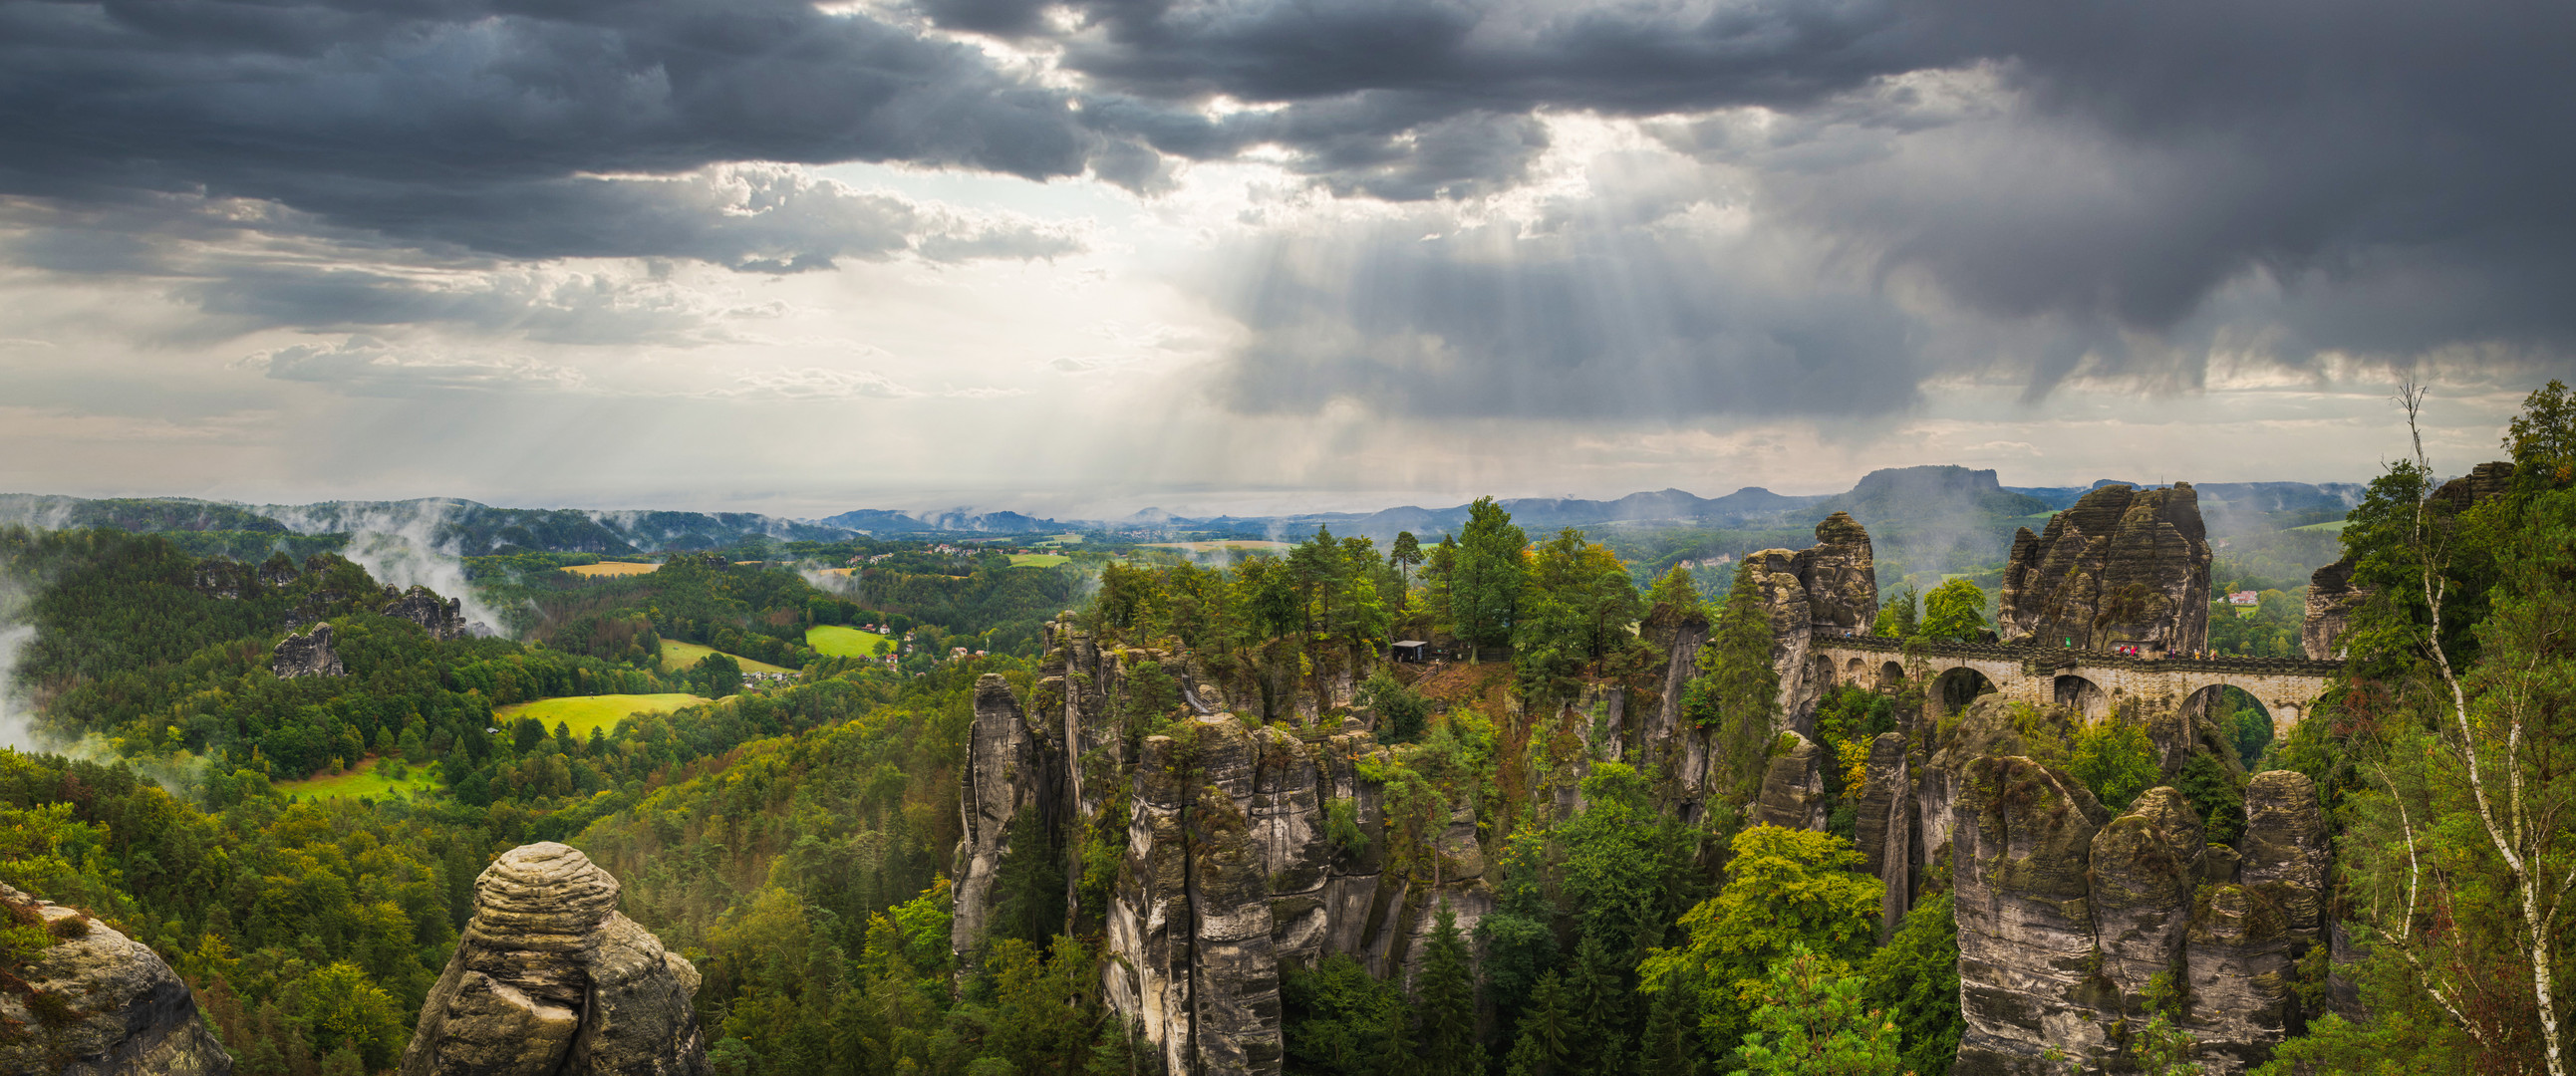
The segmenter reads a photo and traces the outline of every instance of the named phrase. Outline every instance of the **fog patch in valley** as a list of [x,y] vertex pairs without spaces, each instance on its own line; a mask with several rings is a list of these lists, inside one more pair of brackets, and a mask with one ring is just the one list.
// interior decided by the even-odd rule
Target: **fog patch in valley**
[[403,589],[416,585],[426,587],[441,597],[460,599],[465,619],[508,635],[510,621],[482,600],[469,583],[454,540],[438,537],[450,506],[441,500],[370,506],[353,511],[347,505],[263,506],[258,510],[302,534],[347,533],[349,538],[340,555],[363,568],[381,584]]

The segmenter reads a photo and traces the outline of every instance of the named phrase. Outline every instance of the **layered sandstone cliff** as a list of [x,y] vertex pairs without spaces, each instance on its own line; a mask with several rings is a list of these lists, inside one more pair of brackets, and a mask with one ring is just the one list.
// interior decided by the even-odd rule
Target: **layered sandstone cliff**
[[619,883],[571,846],[542,841],[510,850],[486,869],[475,882],[475,910],[449,963],[422,1006],[419,1025],[401,1061],[401,1076],[701,1076],[710,1071],[692,1001],[700,980],[695,968],[617,910]]
[[2081,1071],[2116,1071],[2129,1064],[2129,1037],[2159,1013],[2196,1041],[2197,1060],[2213,1074],[2237,1073],[2268,1059],[2272,1047],[2304,1026],[2295,963],[2315,945],[2326,944],[2326,827],[2312,782],[2291,770],[2257,773],[2245,785],[2246,828],[2235,846],[2207,843],[2203,820],[2183,794],[2170,787],[2151,788],[2124,811],[2107,811],[2067,773],[2020,754],[2030,746],[2010,730],[2009,703],[1989,698],[1963,715],[1959,735],[1932,764],[1922,799],[1947,801],[1947,825],[1925,828],[1926,844],[1954,870],[1963,1008],[1968,1024],[1954,1071],[1964,1075],[2061,1073],[2054,1050]]
[[7,969],[9,988],[0,990],[0,1072],[55,1076],[222,1076],[232,1071],[232,1060],[202,1019],[190,989],[155,952],[75,909],[41,900],[0,883],[0,912],[23,924],[45,929],[55,940],[24,965]]
[[2142,490],[2119,484],[2101,486],[2052,518],[2040,534],[2020,528],[2010,550],[1999,607],[1999,634],[2005,642],[2094,649],[2133,645],[2173,652],[2197,651],[2206,647],[2211,555],[2193,487],[2179,482],[2169,488]]

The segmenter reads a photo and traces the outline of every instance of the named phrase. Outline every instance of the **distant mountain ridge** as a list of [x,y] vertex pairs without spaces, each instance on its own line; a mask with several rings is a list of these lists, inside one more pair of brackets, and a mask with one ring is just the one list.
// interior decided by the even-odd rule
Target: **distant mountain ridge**
[[[1327,526],[1337,534],[1389,540],[1406,530],[1429,542],[1464,529],[1470,506],[1402,506],[1373,511],[1192,518],[1151,507],[1115,521],[1056,520],[1010,511],[857,509],[810,521],[760,514],[636,510],[500,508],[455,498],[256,505],[182,498],[89,499],[40,494],[0,494],[0,524],[290,536],[376,531],[402,534],[465,556],[515,551],[585,552],[618,555],[729,547],[758,537],[778,541],[832,541],[858,536],[1039,535],[1089,527],[1254,533],[1295,541]],[[1674,526],[1751,529],[1805,527],[1838,510],[1875,529],[1924,533],[2045,517],[2112,479],[2078,487],[2006,487],[1992,469],[1928,465],[1873,470],[1842,494],[1785,495],[1752,485],[1712,499],[1672,488],[1609,499],[1513,498],[1498,502],[1533,538],[1565,527]],[[2350,483],[2196,483],[2203,510],[2220,526],[2234,517],[2298,512],[2331,517],[2358,503],[2364,487]]]

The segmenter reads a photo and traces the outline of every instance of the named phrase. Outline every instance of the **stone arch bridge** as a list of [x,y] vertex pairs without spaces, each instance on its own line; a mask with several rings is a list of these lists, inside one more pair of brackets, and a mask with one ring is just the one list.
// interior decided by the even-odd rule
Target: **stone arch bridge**
[[1870,636],[1819,636],[1810,642],[1804,675],[1809,699],[1845,682],[1890,689],[1913,677],[1924,677],[1927,700],[1957,706],[1989,686],[2007,697],[2036,705],[2067,704],[2094,720],[2109,714],[2118,702],[2140,698],[2178,706],[2221,687],[2238,687],[2258,701],[2272,718],[2276,736],[2285,736],[2310,711],[2344,663],[2293,658],[2157,658],[2098,651],[1982,643],[1924,642],[1909,656],[1900,640]]

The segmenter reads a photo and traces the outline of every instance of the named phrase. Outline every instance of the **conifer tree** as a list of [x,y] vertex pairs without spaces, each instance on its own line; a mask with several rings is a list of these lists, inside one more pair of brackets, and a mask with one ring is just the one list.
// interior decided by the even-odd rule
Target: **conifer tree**
[[1434,929],[1426,950],[1424,967],[1414,981],[1416,1001],[1421,1013],[1422,1076],[1483,1076],[1486,1052],[1477,1037],[1475,985],[1468,950],[1453,913],[1444,899],[1437,909]]
[[1648,1020],[1639,1045],[1635,1072],[1640,1076],[1696,1076],[1701,1067],[1691,1032],[1697,1021],[1695,1006],[1696,988],[1681,981],[1682,975],[1668,975],[1650,1003]]
[[1578,1072],[1607,1074],[1624,1071],[1628,1043],[1627,992],[1597,936],[1588,934],[1579,944],[1568,974],[1568,995],[1575,1030],[1572,1039],[1573,1064]]
[[1708,641],[1697,658],[1701,673],[1685,688],[1684,711],[1701,728],[1716,730],[1714,748],[1727,779],[1720,784],[1739,799],[1749,798],[1760,778],[1778,709],[1779,677],[1772,663],[1773,634],[1763,587],[1748,562],[1739,567]]
[[1539,978],[1522,1010],[1517,1039],[1507,1059],[1507,1076],[1554,1076],[1568,1071],[1572,1029],[1561,977],[1551,970]]
[[1698,609],[1701,599],[1689,569],[1677,564],[1654,584],[1647,598],[1648,609],[1667,607],[1684,612]]

